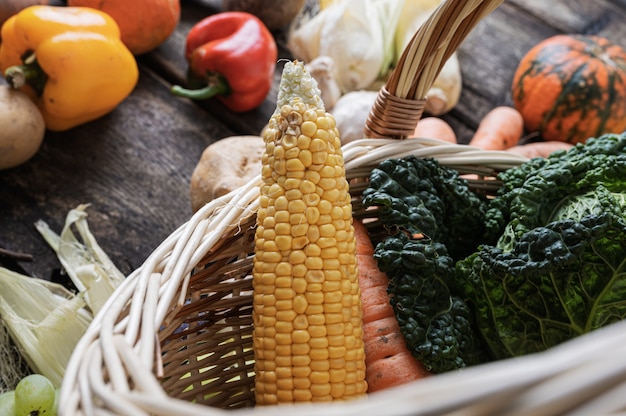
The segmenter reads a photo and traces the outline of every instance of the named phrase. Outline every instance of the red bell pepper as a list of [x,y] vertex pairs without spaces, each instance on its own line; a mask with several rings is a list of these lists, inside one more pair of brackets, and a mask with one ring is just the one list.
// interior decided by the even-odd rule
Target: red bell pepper
[[250,13],[235,11],[231,12],[221,12],[203,19],[193,26],[187,36],[185,54],[189,64],[189,86],[203,86],[199,89],[186,89],[176,85],[171,89],[174,94],[193,99],[207,99],[216,96],[230,111],[243,112],[256,108],[263,102],[270,90],[274,79],[274,72],[277,60],[277,47],[273,36],[260,19]]

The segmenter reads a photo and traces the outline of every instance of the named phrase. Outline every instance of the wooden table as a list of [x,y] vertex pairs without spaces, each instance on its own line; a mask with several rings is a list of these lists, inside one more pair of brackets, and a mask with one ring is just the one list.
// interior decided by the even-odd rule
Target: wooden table
[[[90,228],[101,246],[123,273],[127,274],[138,267],[144,260],[169,234],[190,217],[189,183],[192,172],[206,146],[229,135],[242,134],[259,134],[274,108],[276,92],[274,88],[263,105],[255,111],[238,115],[231,113],[215,101],[196,103],[172,96],[169,86],[184,83],[187,66],[183,54],[185,37],[191,26],[201,18],[220,11],[220,2],[216,0],[182,0],[182,17],[176,32],[156,51],[139,57],[140,79],[135,91],[114,111],[103,118],[62,133],[48,133],[38,154],[27,163],[11,170],[0,171],[0,249],[26,254],[31,260],[0,255],[0,265],[45,279],[59,280],[60,265],[55,254],[36,231],[33,223],[42,218],[58,233],[62,229],[67,212],[80,204],[91,203],[87,211]],[[495,105],[510,104],[510,83],[518,61],[530,47],[545,38],[560,33],[598,34],[626,47],[626,0],[508,0],[480,23],[458,50],[463,73],[464,87],[459,105],[443,118],[453,125],[461,142],[467,142],[482,116]],[[279,31],[274,33],[280,46],[280,58],[290,58],[285,45],[286,31]],[[279,78],[278,66],[275,85]]]

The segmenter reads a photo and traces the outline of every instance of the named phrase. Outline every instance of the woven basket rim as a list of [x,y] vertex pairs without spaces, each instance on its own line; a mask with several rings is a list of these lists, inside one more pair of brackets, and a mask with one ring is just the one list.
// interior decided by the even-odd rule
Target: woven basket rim
[[[245,219],[254,216],[259,177],[246,185],[216,200],[199,211],[167,238],[135,272],[128,276],[96,317],[77,347],[66,373],[61,394],[62,409],[72,415],[115,412],[126,415],[202,415],[249,414],[250,409],[223,410],[192,403],[166,395],[158,381],[159,372],[152,373],[154,354],[159,355],[158,343],[152,336],[162,322],[161,317],[176,300],[176,295],[188,282],[189,268],[215,247],[219,247],[226,230],[236,231]],[[582,414],[607,414],[623,407],[623,391],[626,387],[626,363],[622,358],[626,352],[626,322],[620,322],[574,339],[541,353],[469,367],[461,372],[445,373],[372,394],[361,400],[321,404],[254,408],[254,414],[270,416],[282,411],[297,416],[311,416],[320,414],[353,416],[378,411],[391,415],[422,415],[463,413],[467,415],[508,414],[558,414],[574,409]],[[414,153],[443,158],[450,152],[457,152],[457,159],[466,159],[458,166],[471,166],[476,157],[483,157],[480,151],[464,145],[448,145],[426,137],[401,141],[390,139],[365,139],[344,145],[349,175],[361,169],[368,169],[391,156],[406,155],[410,142],[415,140]],[[502,156],[493,166],[486,164],[487,169],[525,162],[524,158],[501,151],[491,151],[491,156]],[[125,304],[130,302],[133,313],[121,316]],[[186,258],[185,262],[175,261],[177,255]],[[129,389],[129,381],[137,384],[135,389]]]
[[[161,383],[164,370],[159,331],[165,328],[164,338],[174,335],[177,329],[176,312],[185,308],[189,288],[194,285],[193,272],[206,258],[230,250],[231,237],[245,235],[258,207],[260,174],[240,188],[205,205],[161,243],[138,269],[128,276],[99,312],[78,344],[67,367],[60,398],[61,414],[198,415],[248,414],[251,409],[223,410],[168,396]],[[565,412],[574,408],[578,411],[597,414],[621,408],[620,396],[625,388],[626,365],[621,358],[626,352],[626,323],[618,323],[567,342],[543,353],[471,367],[461,372],[443,374],[377,393],[355,401],[311,405],[307,404],[255,408],[253,413],[264,416],[284,410],[296,416],[317,415],[324,411],[330,415],[355,415],[377,411],[393,415],[462,413],[469,415],[547,413]],[[475,175],[473,186],[492,186],[498,172],[525,163],[528,158],[504,151],[486,151],[466,145],[446,143],[435,139],[410,137],[411,123],[419,122],[424,97],[446,60],[481,19],[501,4],[503,0],[445,0],[418,31],[404,52],[401,62],[379,94],[381,104],[372,110],[363,138],[341,146],[348,179],[362,178],[383,160],[411,155],[434,159],[465,174]],[[388,130],[378,135],[376,124]]]

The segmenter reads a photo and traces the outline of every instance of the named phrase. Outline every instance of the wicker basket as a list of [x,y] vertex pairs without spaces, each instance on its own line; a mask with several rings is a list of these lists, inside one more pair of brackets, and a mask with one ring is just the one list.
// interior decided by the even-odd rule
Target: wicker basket
[[[254,403],[254,380],[252,342],[252,270],[254,233],[260,178],[206,205],[168,237],[135,272],[128,276],[96,317],[77,346],[66,371],[60,399],[61,415],[196,415],[249,414]],[[361,400],[328,404],[255,407],[256,415],[340,415],[381,414],[392,415],[477,414],[558,414],[566,412],[585,414],[605,414],[625,406],[626,372],[626,323],[611,326],[539,354],[469,368],[461,372],[448,373],[370,395]],[[408,45],[399,65],[381,92],[368,120],[365,138],[344,146],[343,150],[355,217],[376,215],[363,210],[359,196],[372,169],[384,159],[409,155],[437,158],[441,164],[476,175],[470,186],[490,194],[498,190],[497,172],[523,163],[526,159],[505,152],[489,151],[422,138],[403,139],[410,136],[421,115],[424,96],[443,64],[477,22],[503,1],[447,0],[437,9]]]

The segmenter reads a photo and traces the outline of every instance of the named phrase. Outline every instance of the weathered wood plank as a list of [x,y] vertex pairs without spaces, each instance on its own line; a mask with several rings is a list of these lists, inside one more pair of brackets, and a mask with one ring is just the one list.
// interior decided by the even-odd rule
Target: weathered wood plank
[[56,231],[60,231],[68,211],[80,204],[89,203],[89,223],[102,246],[122,271],[127,273],[135,269],[160,242],[191,215],[189,196],[189,180],[202,151],[210,142],[234,133],[219,121],[189,101],[170,97],[167,84],[146,69],[142,69],[137,90],[114,111],[105,117],[63,133],[48,133],[42,148],[30,162],[14,169],[0,172],[0,247],[34,255],[33,263],[21,263],[27,273],[47,279],[53,270],[59,267],[56,257],[32,226],[36,220],[43,219]]
[[519,10],[531,15],[536,16],[547,25],[562,33],[597,34],[619,43],[624,43],[626,36],[626,29],[623,24],[625,16],[623,0],[618,1],[614,0],[572,0],[560,2],[549,2],[541,0],[509,0],[510,4],[515,5]]

